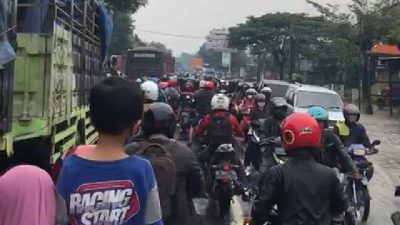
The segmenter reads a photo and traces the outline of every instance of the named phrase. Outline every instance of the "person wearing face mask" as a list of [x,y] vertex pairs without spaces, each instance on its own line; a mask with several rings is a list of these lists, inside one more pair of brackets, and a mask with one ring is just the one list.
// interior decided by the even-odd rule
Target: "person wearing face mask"
[[250,121],[253,121],[261,119],[267,119],[270,115],[270,113],[267,107],[266,106],[266,96],[263,94],[257,94],[255,97],[255,107],[251,110],[250,115]]
[[240,106],[240,111],[244,114],[249,114],[251,110],[254,106],[254,97],[257,93],[257,91],[255,89],[251,88],[245,92],[245,97],[242,102]]
[[358,107],[352,104],[348,104],[344,107],[343,114],[344,112],[345,122],[343,123],[338,123],[335,129],[336,132],[342,141],[344,146],[348,147],[354,144],[362,144],[367,148],[371,148],[371,143],[366,131],[365,127],[359,122],[360,116],[360,111]]

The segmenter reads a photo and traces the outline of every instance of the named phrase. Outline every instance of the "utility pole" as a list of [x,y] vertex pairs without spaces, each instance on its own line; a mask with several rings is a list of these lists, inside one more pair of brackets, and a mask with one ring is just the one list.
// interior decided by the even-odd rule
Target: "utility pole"
[[289,82],[292,82],[293,78],[294,68],[295,64],[294,59],[294,48],[293,31],[292,22],[290,26],[289,42],[290,46],[289,57]]

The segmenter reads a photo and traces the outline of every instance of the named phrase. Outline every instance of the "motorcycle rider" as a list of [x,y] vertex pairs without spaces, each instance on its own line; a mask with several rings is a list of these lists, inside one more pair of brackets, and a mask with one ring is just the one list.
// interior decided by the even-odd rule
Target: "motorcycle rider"
[[143,94],[144,100],[144,112],[146,112],[150,105],[158,100],[159,96],[159,89],[158,85],[154,82],[150,80],[147,80],[141,84],[141,89]]
[[167,103],[173,108],[176,113],[180,105],[179,104],[180,96],[179,91],[178,91],[176,82],[174,79],[170,79],[168,82],[168,86],[169,87],[165,88],[165,93],[167,97]]
[[253,88],[249,88],[245,93],[245,97],[242,102],[240,106],[240,111],[244,114],[249,114],[253,107],[254,107],[255,103],[254,98],[257,93],[257,91]]
[[[196,131],[195,136],[202,136],[207,131],[206,141],[208,145],[208,148],[200,152],[197,156],[201,165],[206,172],[205,165],[210,162],[214,162],[218,161],[217,155],[214,154],[215,150],[222,144],[231,144],[235,145],[234,136],[241,137],[245,136],[240,129],[239,124],[235,116],[231,115],[228,110],[229,110],[229,103],[230,101],[228,97],[222,94],[217,94],[212,98],[211,105],[213,110],[210,114],[206,115],[199,125]],[[240,181],[243,182],[245,177],[245,173],[241,161],[235,151],[231,160],[233,164],[240,166],[240,167],[237,171]]]
[[203,197],[205,196],[205,182],[204,177],[196,158],[192,151],[184,145],[174,140],[173,138],[176,126],[175,114],[172,108],[167,103],[153,103],[144,114],[142,127],[146,140],[128,144],[125,148],[126,152],[130,155],[134,154],[141,149],[151,143],[159,144],[166,147],[166,150],[170,152],[174,160],[177,177],[176,180],[176,189],[171,206],[172,216],[166,221],[164,221],[166,225],[174,224],[178,225],[183,224],[196,224],[193,215],[195,216],[192,198]]
[[208,114],[212,111],[211,106],[211,99],[212,99],[214,95],[213,90],[214,92],[214,83],[210,81],[207,81],[203,80],[201,81],[200,82],[200,89],[196,91],[193,97],[192,108],[193,109],[190,116],[191,118],[191,126],[189,132],[189,139],[188,146],[191,146],[193,138],[194,131],[199,122],[204,116]]
[[352,104],[348,104],[344,106],[343,112],[345,119],[345,123],[338,123],[335,129],[340,138],[345,146],[348,147],[354,144],[362,144],[367,148],[371,148],[371,143],[366,131],[365,127],[359,122],[361,113],[358,107]]
[[327,225],[331,224],[331,215],[341,214],[347,208],[345,198],[336,174],[333,170],[315,162],[313,154],[319,151],[321,140],[321,130],[316,120],[309,115],[304,113],[295,113],[284,120],[282,126],[282,142],[286,152],[290,158],[287,163],[281,164],[273,167],[262,176],[259,184],[259,192],[253,205],[252,214],[254,225],[263,225],[275,204],[278,208],[278,219],[282,225],[298,225],[302,224]]
[[321,141],[321,153],[316,160],[321,163],[331,168],[338,168],[341,172],[346,173],[351,173],[356,174],[357,170],[351,158],[346,149],[342,143],[340,139],[332,130],[328,129],[329,114],[324,108],[320,107],[313,107],[308,110],[308,114],[312,116],[315,120],[316,119],[320,127],[322,136]]
[[266,164],[269,167],[273,165],[273,157],[272,152],[278,144],[279,147],[279,139],[281,135],[281,123],[283,119],[287,116],[287,102],[284,98],[280,97],[276,97],[271,99],[271,113],[270,111],[271,116],[262,124],[259,124],[258,121],[253,121],[252,124],[256,129],[260,129],[260,138],[264,140],[266,139],[275,140],[274,144],[268,145],[264,155],[261,151],[260,147],[254,142],[250,141],[245,154],[244,165],[248,166],[252,165],[256,170],[260,170],[261,164],[266,159]]
[[272,93],[272,89],[268,87],[263,87],[260,91],[260,93],[265,95],[266,99],[265,97],[265,100],[267,106],[271,98]]
[[251,111],[249,117],[250,117],[250,121],[253,121],[261,119],[266,119],[270,116],[270,112],[266,105],[266,96],[263,94],[257,94],[255,97],[255,106]]

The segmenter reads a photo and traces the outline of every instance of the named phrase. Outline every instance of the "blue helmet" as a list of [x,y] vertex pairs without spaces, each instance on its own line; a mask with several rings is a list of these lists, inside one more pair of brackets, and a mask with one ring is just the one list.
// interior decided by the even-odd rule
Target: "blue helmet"
[[308,110],[308,114],[312,116],[314,118],[319,121],[325,121],[329,120],[329,115],[327,111],[324,108],[320,107],[312,107]]

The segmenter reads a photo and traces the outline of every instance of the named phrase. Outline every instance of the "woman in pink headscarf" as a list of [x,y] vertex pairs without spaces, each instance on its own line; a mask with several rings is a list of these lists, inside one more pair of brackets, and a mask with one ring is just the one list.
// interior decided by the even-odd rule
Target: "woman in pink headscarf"
[[[57,199],[58,199],[52,179],[45,171],[35,166],[21,165],[13,168],[0,177],[0,225],[53,225],[57,224]],[[65,205],[61,204],[61,208],[65,209]]]

